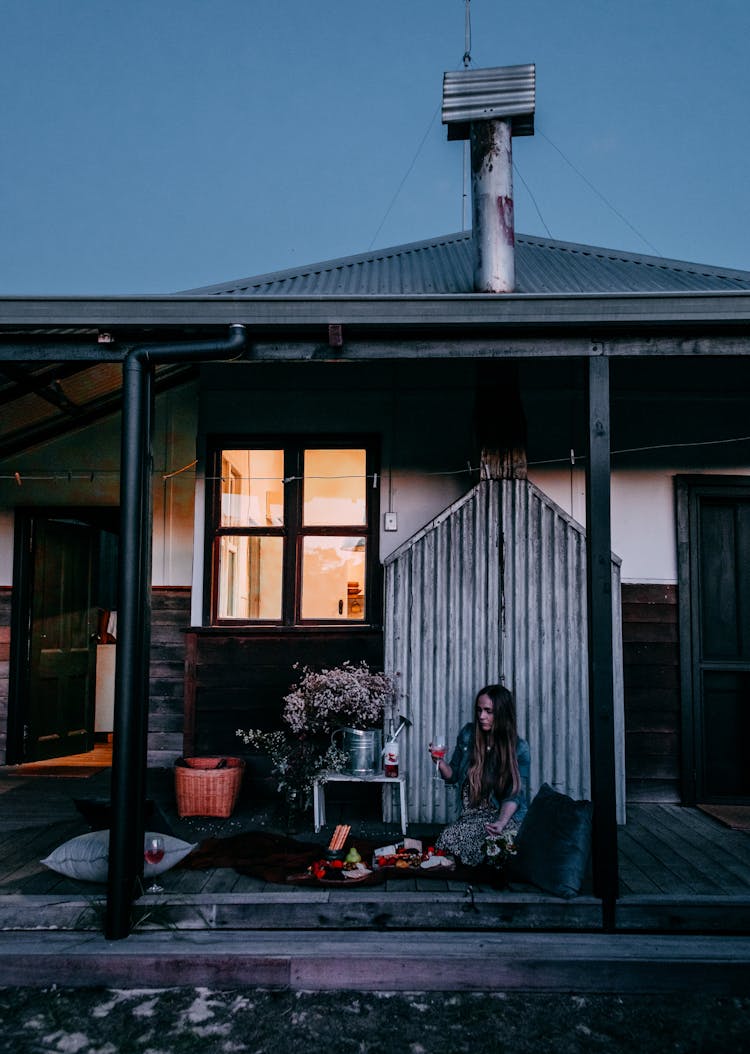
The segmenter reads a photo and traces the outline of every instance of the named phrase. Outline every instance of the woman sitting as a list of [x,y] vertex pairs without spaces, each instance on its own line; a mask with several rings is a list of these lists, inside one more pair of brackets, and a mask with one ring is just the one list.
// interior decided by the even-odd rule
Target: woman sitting
[[511,691],[500,685],[490,685],[480,690],[475,701],[474,721],[465,725],[459,733],[456,746],[449,764],[431,751],[439,773],[447,783],[459,785],[463,810],[458,820],[444,829],[435,846],[457,857],[467,866],[476,866],[483,861],[486,836],[517,831],[526,812],[530,756],[528,744],[517,735],[515,705]]

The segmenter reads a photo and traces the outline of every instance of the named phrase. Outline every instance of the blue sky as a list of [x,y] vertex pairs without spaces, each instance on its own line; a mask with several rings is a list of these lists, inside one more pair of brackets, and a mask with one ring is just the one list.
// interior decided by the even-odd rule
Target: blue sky
[[[461,226],[461,145],[448,142],[439,114],[443,70],[462,67],[465,0],[96,0],[1,0],[0,19],[0,294],[103,294],[169,292],[457,231]],[[471,0],[473,66],[537,63],[537,136],[515,140],[517,231],[556,238],[642,252],[651,251],[633,227],[664,256],[749,269],[750,200],[747,192],[750,5],[746,0],[535,0]],[[628,220],[626,224],[576,173],[558,151]]]

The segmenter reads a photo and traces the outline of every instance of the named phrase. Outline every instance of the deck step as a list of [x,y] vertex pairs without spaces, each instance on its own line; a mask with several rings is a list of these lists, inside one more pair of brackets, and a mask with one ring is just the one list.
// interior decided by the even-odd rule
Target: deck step
[[300,990],[434,991],[445,990],[591,991],[604,992],[699,990],[724,994],[745,994],[750,986],[750,937],[663,936],[586,934],[487,934],[406,932],[342,934],[302,931],[181,932],[137,933],[124,940],[109,942],[98,934],[0,933],[0,985],[153,987],[205,985],[220,987],[247,985]]
[[[298,889],[249,893],[169,893],[140,897],[133,909],[134,929],[140,933],[163,930],[186,931],[278,930],[361,931],[403,931],[428,932],[443,930],[471,932],[563,932],[602,929],[602,904],[594,897],[579,897],[568,901],[536,894],[475,893],[472,899],[458,892],[364,892]],[[617,931],[645,933],[689,933],[750,935],[750,896],[705,896],[644,895],[623,897],[616,905]],[[0,931],[103,931],[106,895],[99,889],[94,894],[12,894],[0,896]]]
[[[535,894],[462,893],[457,892],[343,891],[313,889],[268,891],[253,893],[170,893],[142,896],[133,907],[134,928],[140,931],[171,929],[182,931],[221,930],[259,930],[316,929],[325,931],[402,930],[428,931],[442,929],[475,931],[600,929],[603,918],[600,901],[591,897],[579,897],[569,901]],[[0,897],[0,930],[71,930],[102,931],[105,911],[105,894],[99,890],[94,894],[11,894]]]

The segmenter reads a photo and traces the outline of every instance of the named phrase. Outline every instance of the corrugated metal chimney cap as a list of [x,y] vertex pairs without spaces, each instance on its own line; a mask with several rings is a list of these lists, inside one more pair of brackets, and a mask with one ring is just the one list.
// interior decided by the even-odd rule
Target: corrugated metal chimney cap
[[511,117],[512,135],[534,135],[535,87],[535,64],[529,64],[486,69],[469,69],[445,72],[443,83],[442,122],[448,126],[448,140],[459,140],[469,138],[471,122]]

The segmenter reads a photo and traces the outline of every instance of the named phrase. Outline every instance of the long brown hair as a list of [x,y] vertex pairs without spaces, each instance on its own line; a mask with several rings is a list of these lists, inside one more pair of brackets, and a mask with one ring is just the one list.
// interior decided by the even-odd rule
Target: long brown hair
[[[471,760],[467,776],[470,803],[475,806],[486,800],[493,791],[497,797],[518,793],[521,783],[517,759],[517,734],[515,706],[512,693],[502,685],[495,684],[483,687],[476,695],[474,714],[474,734]],[[493,721],[491,729],[486,733],[482,730],[477,717],[478,702],[481,696],[487,696],[493,704]]]

